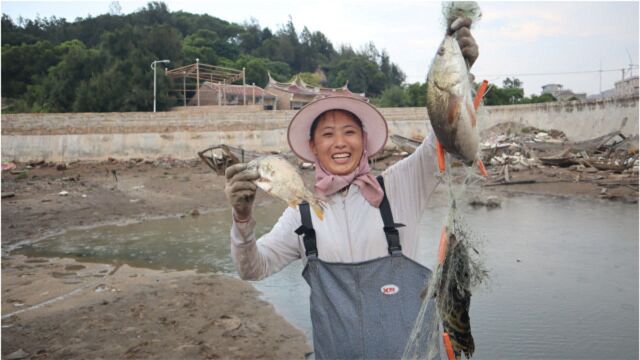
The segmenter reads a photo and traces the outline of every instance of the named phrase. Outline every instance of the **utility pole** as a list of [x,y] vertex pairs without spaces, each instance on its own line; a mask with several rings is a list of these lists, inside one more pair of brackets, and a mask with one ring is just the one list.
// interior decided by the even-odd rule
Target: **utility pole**
[[156,110],[156,71],[157,63],[170,63],[170,60],[156,60],[151,63],[151,68],[153,69],[154,73],[154,85],[153,92],[154,90],[153,101],[153,111],[155,114]]
[[199,108],[200,104],[200,95],[199,76],[199,58],[196,58],[196,62],[197,84],[197,105]]
[[186,71],[183,71],[183,99],[184,107],[186,108],[187,104],[186,106]]
[[602,61],[600,60],[599,77],[599,94],[602,94],[602,88],[601,90],[602,80]]

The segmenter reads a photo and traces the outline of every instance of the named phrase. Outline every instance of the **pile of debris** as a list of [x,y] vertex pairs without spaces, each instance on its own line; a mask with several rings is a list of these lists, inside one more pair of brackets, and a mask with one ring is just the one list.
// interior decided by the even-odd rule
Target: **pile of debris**
[[512,124],[502,124],[483,133],[486,140],[482,143],[481,157],[484,163],[496,167],[507,167],[516,171],[526,168],[539,167],[561,167],[584,172],[611,171],[615,173],[638,173],[638,136],[626,138],[619,130],[589,140],[574,142],[569,141],[563,132],[556,130],[543,130],[531,127],[523,127],[518,131],[513,131],[518,127]]

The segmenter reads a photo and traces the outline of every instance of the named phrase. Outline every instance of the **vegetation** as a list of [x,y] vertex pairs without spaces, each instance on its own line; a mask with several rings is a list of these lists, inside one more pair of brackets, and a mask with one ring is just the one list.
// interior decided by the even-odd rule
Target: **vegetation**
[[[255,19],[241,25],[232,23],[207,15],[193,14],[180,11],[171,12],[163,2],[150,2],[143,8],[128,15],[121,15],[116,5],[110,13],[95,17],[79,18],[72,22],[58,18],[27,20],[20,18],[16,22],[7,15],[2,15],[2,86],[3,112],[81,112],[148,111],[153,108],[153,73],[150,68],[151,61],[170,58],[170,69],[191,64],[198,58],[203,63],[246,70],[246,83],[264,87],[268,81],[268,72],[278,81],[288,81],[297,74],[307,83],[313,86],[342,87],[347,81],[350,91],[366,94],[376,106],[425,106],[426,83],[404,84],[405,75],[384,50],[378,50],[372,42],[357,50],[344,45],[336,49],[321,31],[311,32],[306,26],[298,33],[291,19],[277,31],[261,27]],[[525,98],[519,79],[506,79],[502,88],[492,85],[484,102],[489,105],[530,103],[556,100],[547,94]],[[176,84],[162,74],[162,63],[157,75],[157,109],[164,110],[177,104],[178,89],[182,89],[182,83]],[[318,74],[317,69],[323,70],[324,78]],[[187,86],[194,89],[194,81]]]
[[[533,94],[529,97],[524,97],[524,91],[522,87],[523,83],[517,78],[506,78],[503,82],[503,87],[500,87],[493,84],[489,84],[487,92],[484,98],[484,105],[500,105],[523,104],[548,102],[557,101],[551,94],[546,93],[539,96]],[[476,88],[479,86],[477,83]]]
[[[171,59],[170,68],[194,63],[197,57],[203,63],[241,69],[246,68],[247,83],[265,87],[269,71],[276,80],[286,81],[299,72],[309,84],[319,85],[320,77],[312,74],[321,68],[327,77],[324,86],[341,87],[348,79],[350,90],[376,97],[402,84],[406,75],[393,63],[385,51],[378,51],[372,42],[359,51],[345,45],[337,49],[321,32],[312,32],[305,27],[299,34],[295,29],[291,17],[286,25],[276,31],[260,27],[256,20],[240,25],[206,15],[170,11],[163,2],[149,2],[147,6],[130,15],[120,15],[116,9],[110,13],[95,17],[79,18],[72,22],[57,18],[13,21],[8,15],[2,15],[2,96],[5,104],[11,104],[8,111],[18,112],[147,111],[153,107],[153,78],[149,63],[158,59]],[[177,93],[170,90],[180,88],[183,84],[174,84],[158,70],[157,108],[163,110],[175,105]]]

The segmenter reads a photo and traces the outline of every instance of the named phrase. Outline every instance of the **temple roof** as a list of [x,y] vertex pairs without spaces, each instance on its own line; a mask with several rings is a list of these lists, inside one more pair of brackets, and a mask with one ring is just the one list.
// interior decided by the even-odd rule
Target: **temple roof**
[[278,90],[300,95],[316,96],[320,95],[322,97],[336,95],[344,95],[356,97],[366,98],[364,93],[353,93],[348,88],[348,80],[341,88],[336,88],[314,87],[306,84],[302,78],[297,74],[291,82],[285,83],[274,80],[268,72],[269,80],[266,88],[272,87]]
[[[205,86],[212,88],[214,90],[218,90],[218,88],[224,88],[224,92],[228,95],[236,95],[241,96],[244,94],[251,97],[253,89],[255,89],[255,94],[262,97],[267,98],[275,98],[275,96],[264,89],[258,86],[254,85],[245,85],[247,86],[239,85],[221,84],[205,81],[201,87],[201,88]],[[245,86],[246,88],[246,93],[245,90]]]

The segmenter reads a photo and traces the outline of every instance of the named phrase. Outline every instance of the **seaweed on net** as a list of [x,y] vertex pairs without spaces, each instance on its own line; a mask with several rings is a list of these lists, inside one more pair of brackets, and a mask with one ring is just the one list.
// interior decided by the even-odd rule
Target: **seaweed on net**
[[[467,186],[477,181],[477,177],[471,168],[466,168],[466,177],[459,187],[454,186],[451,174],[451,170],[448,165],[443,178],[449,194],[449,210],[446,227],[448,241],[446,255],[444,261],[436,265],[431,277],[425,286],[423,301],[413,329],[404,351],[402,359],[440,359],[440,323],[455,324],[461,319],[469,325],[468,312],[471,295],[471,291],[487,279],[488,273],[481,256],[481,244],[476,236],[470,230],[457,210],[457,202],[465,193]],[[470,356],[473,351],[473,344],[471,350],[464,355]]]

